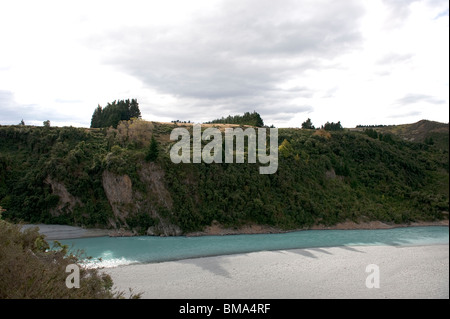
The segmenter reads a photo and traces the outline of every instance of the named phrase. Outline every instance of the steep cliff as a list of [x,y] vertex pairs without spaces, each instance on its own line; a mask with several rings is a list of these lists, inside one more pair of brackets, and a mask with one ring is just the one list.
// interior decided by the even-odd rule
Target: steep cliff
[[54,207],[50,209],[51,216],[58,216],[62,214],[73,214],[74,208],[78,205],[83,205],[79,198],[77,198],[68,192],[68,191],[64,184],[56,181],[52,177],[48,176],[44,181],[46,183],[51,186],[52,194],[58,196],[59,198],[58,204]]
[[[133,189],[132,181],[128,175],[117,175],[109,171],[104,171],[102,175],[102,183],[106,196],[114,214],[109,220],[109,226],[114,227],[118,222],[127,229],[134,229],[139,228],[141,233],[145,233],[151,235],[162,235],[169,236],[182,234],[181,229],[177,226],[172,224],[158,212],[160,207],[165,209],[170,212],[172,208],[172,201],[169,193],[165,187],[164,182],[164,171],[154,163],[142,163],[137,172],[140,180],[145,186],[145,191]],[[145,219],[151,222],[143,223]]]

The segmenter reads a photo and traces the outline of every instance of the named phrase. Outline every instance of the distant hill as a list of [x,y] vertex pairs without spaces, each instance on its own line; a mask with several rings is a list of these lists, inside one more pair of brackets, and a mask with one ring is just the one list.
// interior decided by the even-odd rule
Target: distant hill
[[436,146],[442,149],[449,150],[449,124],[434,121],[422,120],[415,123],[398,125],[384,126],[375,126],[359,127],[350,130],[359,131],[363,131],[366,129],[373,129],[382,134],[393,134],[407,141],[431,144]]

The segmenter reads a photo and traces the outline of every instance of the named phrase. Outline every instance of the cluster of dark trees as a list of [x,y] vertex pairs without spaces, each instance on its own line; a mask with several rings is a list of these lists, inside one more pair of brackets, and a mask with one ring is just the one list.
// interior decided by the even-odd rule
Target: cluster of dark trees
[[139,104],[136,99],[126,100],[120,100],[109,103],[103,108],[99,105],[95,110],[92,116],[91,123],[91,128],[96,128],[111,127],[117,128],[118,122],[125,120],[129,120],[133,118],[141,118],[141,113],[139,108]]
[[189,120],[187,121],[173,120],[172,119],[171,123],[191,123],[191,121]]
[[425,137],[424,143],[428,145],[434,145],[435,143],[433,138],[431,137],[427,137],[426,139]]
[[[329,131],[338,131],[343,130],[343,128],[339,120],[337,123],[332,122],[328,122],[321,126],[321,130],[322,129]],[[301,124],[302,129],[315,129],[315,128],[310,118],[309,118],[304,122]]]
[[303,122],[301,126],[303,130],[304,129],[315,129],[314,125],[312,123],[311,119],[309,118],[304,122]]
[[356,128],[363,128],[361,127],[371,128],[382,127],[389,126],[387,125],[357,125]]
[[383,133],[377,131],[371,128],[369,128],[364,130],[364,133],[370,137],[374,139],[378,139],[385,142],[392,143],[393,141],[392,135],[388,133],[383,134]]
[[329,122],[325,123],[322,127],[324,130],[331,131],[338,131],[343,130],[343,128],[339,120],[337,123],[331,122],[330,124]]
[[235,116],[229,115],[228,117],[224,118],[224,117],[207,122],[204,124],[228,124],[249,125],[259,127],[263,127],[264,125],[263,119],[261,118],[260,114],[255,111],[251,113],[249,112],[245,112],[244,115],[233,115]]

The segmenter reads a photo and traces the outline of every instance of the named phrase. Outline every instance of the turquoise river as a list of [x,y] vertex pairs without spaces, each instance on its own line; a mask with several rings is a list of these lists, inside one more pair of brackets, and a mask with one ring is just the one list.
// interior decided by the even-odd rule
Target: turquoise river
[[223,236],[175,237],[155,237],[149,236],[127,237],[100,237],[59,240],[63,244],[67,245],[73,250],[82,250],[86,256],[93,257],[89,266],[100,267],[111,267],[136,263],[148,263],[211,256],[244,253],[268,250],[278,250],[340,246],[381,245],[391,245],[395,246],[445,244],[449,244],[449,228],[445,226],[428,226],[426,227],[407,227],[388,229],[364,230],[311,230],[274,234],[231,235]]

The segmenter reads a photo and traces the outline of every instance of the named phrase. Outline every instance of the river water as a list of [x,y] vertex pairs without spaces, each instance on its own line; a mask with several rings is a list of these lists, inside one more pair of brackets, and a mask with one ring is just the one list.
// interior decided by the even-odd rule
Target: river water
[[85,256],[93,257],[88,266],[99,267],[112,267],[136,263],[149,263],[200,257],[254,252],[259,251],[340,246],[381,245],[392,245],[397,246],[443,244],[449,244],[449,228],[444,226],[427,226],[425,227],[407,227],[388,229],[362,230],[312,230],[300,231],[277,234],[264,234],[213,236],[185,237],[155,237],[149,236],[127,237],[99,237],[61,240],[60,242],[69,246],[73,250],[83,250]]

